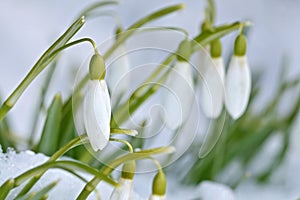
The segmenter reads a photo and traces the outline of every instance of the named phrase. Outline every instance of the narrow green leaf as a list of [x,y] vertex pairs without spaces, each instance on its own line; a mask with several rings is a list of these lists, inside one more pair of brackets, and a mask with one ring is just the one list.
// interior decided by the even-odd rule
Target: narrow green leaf
[[84,22],[84,17],[80,17],[79,19],[75,21],[59,39],[48,49],[46,51],[37,62],[23,80],[8,98],[1,107],[0,110],[0,122],[5,117],[8,112],[16,103],[20,97],[33,80],[38,76],[40,72],[44,70],[47,66],[58,54],[52,55],[52,53],[66,44],[80,29],[83,26]]
[[82,172],[88,173],[95,176],[100,179],[111,185],[116,186],[118,185],[115,181],[110,178],[103,172],[99,171],[96,169],[92,167],[82,163],[75,161],[59,160],[61,161],[48,162],[33,168],[29,170],[18,176],[14,179],[15,181],[14,187],[16,187],[20,185],[30,178],[38,175],[49,169],[53,168],[57,168],[64,169],[66,168],[70,170],[78,170]]
[[114,51],[119,45],[123,43],[141,27],[147,23],[160,18],[171,13],[175,12],[184,8],[184,4],[176,4],[178,5],[173,5],[162,9],[152,13],[141,19],[132,25],[119,36],[116,41],[112,46],[104,55],[104,59],[107,59]]
[[15,184],[15,181],[12,179],[8,179],[6,182],[1,185],[0,190],[0,200],[5,200],[7,196],[11,190],[11,188],[12,190]]
[[91,12],[95,11],[95,10],[100,8],[104,6],[115,5],[119,3],[119,1],[111,0],[107,0],[109,1],[104,1],[96,2],[87,7],[82,11],[81,12],[79,16],[79,17],[82,16],[86,16],[87,18],[89,17]]
[[40,96],[39,101],[35,110],[33,120],[34,118],[33,123],[30,135],[29,142],[29,146],[31,146],[33,145],[33,141],[35,137],[36,132],[37,124],[41,111],[43,111],[45,103],[45,101],[46,93],[48,89],[50,84],[55,70],[57,66],[57,60],[56,60],[49,66],[49,70],[43,84],[42,85],[41,93]]
[[16,200],[39,200],[41,199],[46,195],[56,186],[59,181],[55,181],[47,185],[37,192],[33,192],[27,195],[25,195],[22,197],[16,198]]
[[61,94],[56,94],[48,110],[47,116],[39,143],[36,150],[43,153],[47,155],[52,155],[57,149],[58,151],[59,137],[59,132],[60,124],[62,116],[62,103]]

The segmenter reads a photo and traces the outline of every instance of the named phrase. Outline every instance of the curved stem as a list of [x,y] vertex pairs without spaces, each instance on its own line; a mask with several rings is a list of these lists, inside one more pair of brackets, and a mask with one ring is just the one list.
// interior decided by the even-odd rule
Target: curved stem
[[[123,163],[127,162],[128,161],[144,159],[157,154],[167,153],[171,153],[174,152],[174,147],[168,146],[169,147],[164,147],[146,150],[140,151],[141,152],[130,153],[119,158],[113,161],[101,170],[103,174],[107,176],[117,167]],[[99,183],[101,180],[96,177],[95,177],[87,184],[86,185],[77,198],[77,200],[85,200]]]
[[171,30],[180,32],[184,34],[185,38],[188,38],[189,34],[185,29],[178,27],[167,26],[163,26],[161,27],[154,27],[140,28],[138,32],[139,33],[141,33],[151,31],[164,31]]
[[128,141],[120,139],[114,138],[110,138],[110,141],[119,142],[125,144],[128,148],[130,152],[131,153],[135,152],[134,151],[132,146]]
[[98,13],[86,15],[87,18],[94,18],[103,16],[107,16],[112,17],[115,21],[117,25],[117,26],[121,26],[122,25],[121,20],[117,13],[115,11],[109,10],[104,12],[103,10],[101,13],[96,12]]
[[90,38],[81,38],[83,39],[79,39],[72,42],[68,43],[65,45],[59,48],[53,52],[50,56],[51,56],[55,55],[63,50],[75,45],[85,42],[89,42],[93,47],[95,54],[99,53],[98,52],[97,47],[94,41]]
[[87,15],[88,17],[89,13],[90,13],[95,10],[102,7],[108,5],[112,5],[120,3],[118,2],[120,1],[113,0],[110,0],[106,1],[97,2],[93,4],[92,4],[86,8],[81,12],[79,16],[85,16]]
[[[46,163],[52,162],[56,160],[70,150],[79,145],[82,144],[83,139],[82,138],[82,136],[80,137],[81,136],[77,137],[72,140],[66,145],[60,149],[50,157],[48,161]],[[46,169],[39,174],[32,178],[23,188],[18,194],[17,197],[20,197],[28,192],[41,177],[46,171]],[[87,137],[85,136],[87,135],[83,136],[83,137]]]

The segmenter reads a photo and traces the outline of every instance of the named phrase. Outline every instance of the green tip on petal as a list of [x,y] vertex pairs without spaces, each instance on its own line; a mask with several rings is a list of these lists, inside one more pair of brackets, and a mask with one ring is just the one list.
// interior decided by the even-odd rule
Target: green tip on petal
[[244,56],[246,53],[247,44],[246,37],[242,34],[241,34],[236,38],[234,46],[234,54],[237,56]]
[[187,39],[186,39],[182,41],[179,46],[177,54],[177,58],[179,61],[183,61],[188,62],[188,61],[190,58],[192,52],[191,49],[192,45],[191,47],[191,42]]
[[136,168],[136,164],[135,161],[130,161],[126,162],[123,166],[122,170],[122,174],[121,177],[125,179],[129,179],[131,180],[133,179]]
[[161,195],[159,196],[165,195],[166,191],[166,187],[167,183],[166,177],[162,170],[159,170],[159,171],[154,178],[152,188],[152,194],[157,195]]
[[104,79],[106,72],[104,58],[97,53],[92,56],[89,67],[89,71],[90,79],[93,80],[99,80]]
[[210,52],[212,58],[217,58],[221,57],[222,53],[222,45],[219,39],[216,40],[215,39],[212,43],[211,41]]

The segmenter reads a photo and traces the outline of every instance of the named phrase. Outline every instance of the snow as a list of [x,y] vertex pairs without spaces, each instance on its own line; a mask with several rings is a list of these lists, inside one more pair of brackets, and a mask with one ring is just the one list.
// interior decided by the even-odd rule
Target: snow
[[[59,180],[58,185],[52,189],[49,193],[49,200],[65,200],[76,199],[76,198],[84,186],[86,184],[71,174],[59,169],[52,169],[47,171],[38,183],[34,187],[31,191],[38,191],[47,185],[54,181]],[[25,151],[18,153],[11,149],[9,149],[8,153],[4,154],[0,150],[0,185],[9,178],[13,178],[30,169],[43,163],[50,158],[42,154],[36,154],[31,151]],[[100,183],[98,187],[100,194],[103,199],[108,199],[113,189],[112,187],[104,183]],[[9,200],[14,199],[21,187],[18,187],[12,191],[9,195],[7,199]],[[133,200],[142,200],[139,195],[135,194],[133,196]],[[93,200],[97,199],[95,194],[91,194],[88,199]],[[91,176],[84,174],[80,174],[89,180]]]

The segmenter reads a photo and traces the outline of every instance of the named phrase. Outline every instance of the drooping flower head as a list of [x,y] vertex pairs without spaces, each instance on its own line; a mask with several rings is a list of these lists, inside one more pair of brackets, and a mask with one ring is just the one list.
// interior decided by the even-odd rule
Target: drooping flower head
[[88,82],[88,87],[86,95],[84,101],[83,113],[84,121],[84,125],[91,145],[94,151],[102,150],[107,144],[109,140],[110,132],[111,106],[110,101],[110,97],[108,92],[107,85],[104,79],[106,70],[104,61],[102,57],[97,52],[91,59],[89,67],[89,75],[90,79]]
[[155,176],[153,180],[152,189],[152,193],[149,199],[150,200],[165,200],[166,198],[166,190],[167,182],[166,177],[162,169],[159,169],[159,170]]
[[164,100],[164,104],[167,118],[166,117],[166,122],[167,126],[173,130],[177,129],[186,119],[187,117],[193,101],[194,90],[193,89],[193,81],[191,67],[188,61],[190,57],[191,51],[191,46],[190,41],[185,40],[179,45],[177,60],[173,67],[171,72],[166,82],[166,88],[168,91],[165,96]]
[[222,56],[222,46],[219,38],[211,43],[210,48],[210,52],[211,60],[203,58],[206,62],[203,63],[203,66],[199,66],[202,68],[200,72],[202,76],[202,79],[200,83],[200,94],[201,98],[200,102],[204,113],[207,117],[211,118],[215,118],[219,117],[223,107],[224,97],[224,69],[224,62]]
[[133,180],[136,167],[135,161],[129,161],[123,165],[121,178],[120,178],[119,182],[120,186],[117,188],[115,188],[111,195],[110,200],[130,200],[132,199],[133,189]]
[[226,91],[225,104],[228,112],[233,119],[237,119],[242,116],[245,111],[247,107],[250,95],[251,87],[251,75],[246,54],[246,37],[242,34],[240,34],[235,41],[234,54],[231,59],[228,69],[226,77],[226,88],[225,86]]

